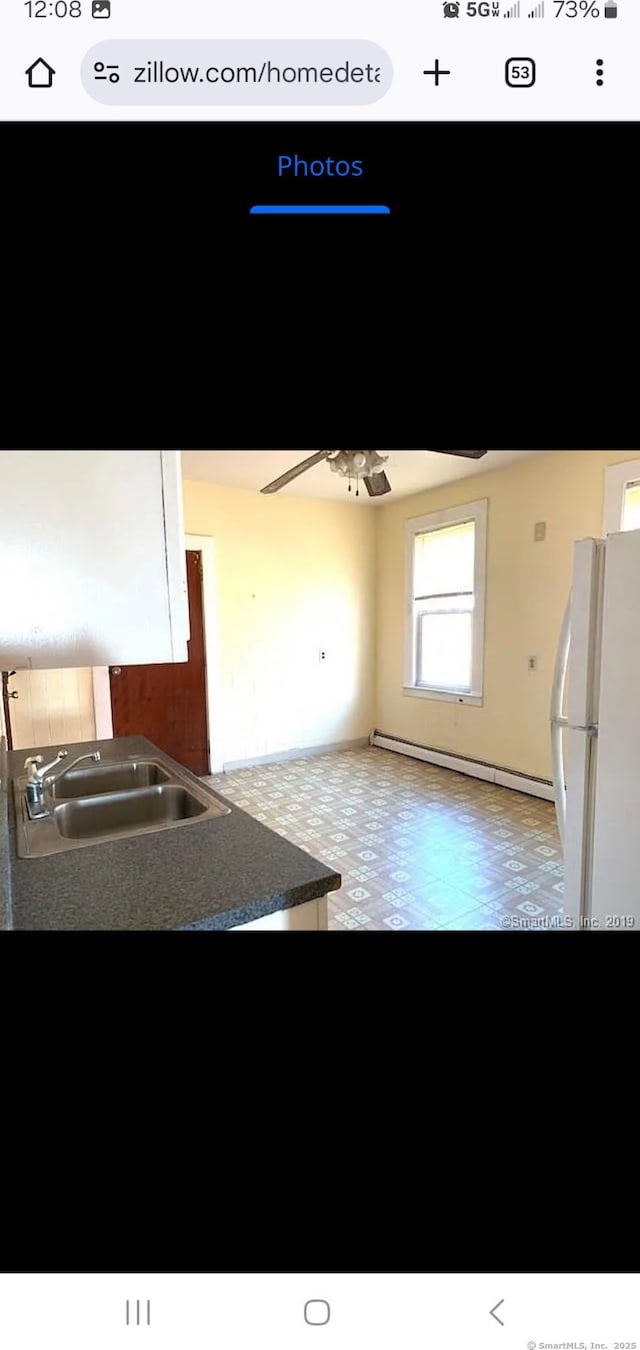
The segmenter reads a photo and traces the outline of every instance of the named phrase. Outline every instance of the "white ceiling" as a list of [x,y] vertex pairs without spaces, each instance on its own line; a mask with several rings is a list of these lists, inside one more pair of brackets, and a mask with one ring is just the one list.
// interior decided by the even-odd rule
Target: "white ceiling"
[[[501,467],[542,451],[541,450],[491,450],[482,460],[476,461],[417,450],[390,450],[387,471],[394,493],[372,503],[382,505],[402,497]],[[313,450],[278,450],[270,449],[232,450],[183,450],[183,476],[188,479],[257,491],[314,452]],[[282,495],[354,502],[354,494],[349,495],[346,481],[331,471],[328,463],[320,463],[281,491]],[[363,488],[365,501],[370,501]]]

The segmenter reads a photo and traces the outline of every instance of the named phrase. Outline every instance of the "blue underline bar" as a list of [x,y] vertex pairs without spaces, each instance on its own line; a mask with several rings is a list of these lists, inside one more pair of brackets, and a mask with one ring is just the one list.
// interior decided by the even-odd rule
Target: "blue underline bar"
[[284,205],[278,204],[274,205],[255,205],[250,210],[250,214],[275,214],[298,214],[302,215],[319,214],[390,214],[390,208],[384,205],[314,205],[306,204]]

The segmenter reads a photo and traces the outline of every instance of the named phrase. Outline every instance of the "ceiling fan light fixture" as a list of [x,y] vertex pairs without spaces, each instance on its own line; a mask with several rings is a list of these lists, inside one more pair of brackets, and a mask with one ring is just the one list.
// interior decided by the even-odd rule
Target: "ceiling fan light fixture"
[[388,462],[388,456],[381,456],[375,449],[367,452],[370,458],[369,465],[368,476],[383,473]]
[[387,462],[389,456],[382,456],[375,450],[333,450],[327,452],[327,458],[333,472],[337,473],[344,477],[359,479],[369,477],[375,474],[382,473]]
[[[309,470],[323,463],[328,463],[332,471],[349,480],[349,492],[352,492],[351,479],[356,481],[356,496],[359,496],[360,480],[364,481],[369,496],[379,498],[391,492],[391,485],[386,475],[385,469],[389,456],[374,450],[323,450],[315,452],[260,490],[264,494],[273,494],[288,486]],[[490,452],[484,449],[470,450],[454,449],[428,452],[462,457],[478,461]],[[409,453],[426,453],[415,450]]]

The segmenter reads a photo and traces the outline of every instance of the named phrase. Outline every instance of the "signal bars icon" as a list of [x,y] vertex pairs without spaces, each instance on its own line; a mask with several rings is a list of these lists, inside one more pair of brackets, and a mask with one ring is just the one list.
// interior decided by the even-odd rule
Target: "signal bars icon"
[[528,17],[531,18],[544,18],[544,0],[539,0],[539,3],[535,6],[533,10],[529,12]]
[[516,3],[511,6],[512,7],[505,12],[503,17],[506,19],[516,18],[520,18],[520,0],[516,0]]

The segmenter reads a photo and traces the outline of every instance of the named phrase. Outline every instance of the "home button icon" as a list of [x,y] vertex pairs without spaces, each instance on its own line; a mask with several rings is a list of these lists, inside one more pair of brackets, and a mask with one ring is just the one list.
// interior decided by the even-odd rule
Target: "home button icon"
[[51,88],[53,81],[53,77],[56,73],[49,63],[42,58],[38,58],[25,72],[28,79],[29,88]]
[[305,1321],[308,1325],[317,1326],[328,1325],[331,1313],[329,1303],[323,1300],[314,1300],[306,1303],[304,1310]]

